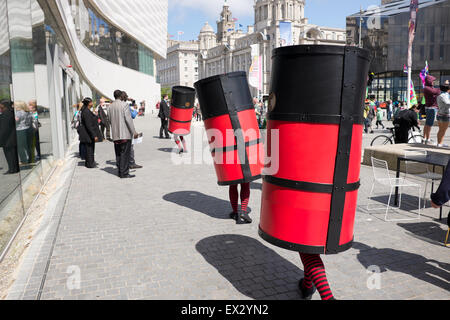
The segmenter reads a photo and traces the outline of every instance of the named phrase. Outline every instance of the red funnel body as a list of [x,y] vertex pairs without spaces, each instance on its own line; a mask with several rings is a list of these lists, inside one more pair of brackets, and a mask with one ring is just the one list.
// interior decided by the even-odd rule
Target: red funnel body
[[[357,48],[326,46],[294,46],[279,48],[274,51],[271,94],[268,118],[267,150],[272,165],[279,170],[264,176],[259,234],[265,240],[280,247],[304,253],[319,254],[334,254],[349,249],[353,242],[353,234],[360,174],[363,124],[363,106],[366,78],[369,66],[368,52]],[[274,130],[277,130],[278,140],[274,141]],[[276,150],[277,154],[271,154],[271,150]]]
[[170,133],[178,135],[183,136],[190,134],[196,93],[195,89],[187,87],[177,86],[172,89],[172,103],[170,113],[169,125],[168,129]]
[[245,73],[239,72],[204,79],[195,84],[198,94],[206,131],[212,154],[219,185],[230,185],[249,182],[259,179],[263,168],[264,150],[255,112],[249,90]]

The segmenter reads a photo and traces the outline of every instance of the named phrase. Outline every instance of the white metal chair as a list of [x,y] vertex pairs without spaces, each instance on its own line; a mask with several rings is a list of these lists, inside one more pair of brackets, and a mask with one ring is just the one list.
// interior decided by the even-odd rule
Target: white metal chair
[[[426,197],[427,189],[429,182],[434,185],[434,182],[442,180],[442,176],[436,173],[430,171],[429,165],[423,163],[419,163],[414,161],[405,161],[405,180],[408,174],[414,177],[425,179],[425,186],[423,196],[424,209],[426,206]],[[417,150],[415,151],[405,151],[405,157],[412,156],[427,156],[427,150]]]
[[[420,219],[421,211],[421,207],[420,203],[421,199],[421,185],[407,180],[404,178],[392,178],[389,172],[387,161],[382,160],[371,157],[373,173],[374,177],[372,187],[368,200],[367,210],[370,211],[384,209],[384,206],[380,207],[372,208],[370,202],[373,196],[375,188],[377,184],[384,187],[389,187],[390,191],[388,201],[386,206],[385,221],[396,221],[415,220]],[[419,203],[418,208],[418,214],[417,218],[392,219],[388,219],[388,215],[390,206],[390,202],[392,198],[392,195],[397,187],[399,188],[399,198],[398,207],[394,208],[401,208],[402,187],[413,187],[418,189],[418,199]]]

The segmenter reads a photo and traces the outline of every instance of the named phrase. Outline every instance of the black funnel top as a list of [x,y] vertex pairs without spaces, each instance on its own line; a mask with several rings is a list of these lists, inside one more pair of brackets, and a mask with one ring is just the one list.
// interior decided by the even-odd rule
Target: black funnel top
[[180,86],[176,86],[172,88],[172,106],[179,108],[185,108],[189,109],[194,107],[196,93],[195,89],[188,87]]
[[362,117],[364,96],[370,59],[369,51],[355,47],[316,45],[301,45],[297,46],[280,47],[274,50],[272,60],[273,60],[269,117],[275,118],[284,115],[300,115],[304,117],[310,115],[318,115],[318,120],[322,116],[338,116],[343,114],[342,107],[343,93],[345,92],[346,113],[352,115],[359,119]]
[[245,72],[235,72],[211,77],[199,81],[194,84],[197,91],[198,97],[203,118],[207,119],[223,115],[250,109],[253,108],[253,104],[251,95],[247,80],[247,76]]

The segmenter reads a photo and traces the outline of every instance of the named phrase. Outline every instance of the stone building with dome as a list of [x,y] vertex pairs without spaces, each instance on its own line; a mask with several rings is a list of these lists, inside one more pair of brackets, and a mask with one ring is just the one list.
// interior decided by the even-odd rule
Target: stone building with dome
[[319,26],[310,24],[304,14],[305,0],[255,0],[254,7],[255,18],[254,25],[248,26],[245,32],[235,26],[236,22],[228,5],[224,5],[218,21],[216,33],[208,21],[201,30],[198,39],[200,52],[199,59],[199,79],[205,78],[219,74],[237,71],[249,71],[252,62],[251,51],[251,46],[258,44],[263,66],[263,84],[261,92],[251,87],[253,96],[267,95],[269,88],[272,50],[283,45],[280,24],[284,22],[290,26],[292,39],[292,45],[307,44],[336,45],[346,45],[346,30],[342,29]]
[[289,24],[291,29],[292,45],[305,44],[340,45],[346,45],[346,30],[320,26],[310,24],[304,14],[305,0],[255,0],[254,7],[254,24],[247,27],[246,31],[236,28],[236,21],[229,7],[225,2],[216,25],[216,30],[207,22],[202,26],[197,41],[176,41],[168,40],[167,60],[158,60],[157,66],[160,83],[163,88],[168,88],[178,85],[192,86],[198,80],[219,74],[237,71],[244,71],[248,73],[252,62],[251,47],[257,43],[262,58],[263,70],[262,91],[251,87],[252,95],[256,96],[268,95],[271,69],[271,56],[274,49],[283,45],[280,24]]

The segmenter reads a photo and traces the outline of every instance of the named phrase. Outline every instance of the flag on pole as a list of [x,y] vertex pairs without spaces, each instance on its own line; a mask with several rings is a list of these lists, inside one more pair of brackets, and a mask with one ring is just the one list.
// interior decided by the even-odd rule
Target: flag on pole
[[429,75],[429,70],[428,63],[426,60],[426,63],[425,68],[421,71],[420,76],[420,77],[422,81],[423,87],[425,87],[425,84],[426,76]]
[[251,50],[252,64],[249,71],[249,85],[261,91],[263,86],[262,81],[262,56],[260,55],[259,44],[253,44],[255,45],[251,45]]
[[415,105],[418,104],[417,96],[416,95],[413,82],[411,80],[410,96],[410,103],[411,105]]
[[233,22],[237,22],[239,20],[237,18],[233,18]]

